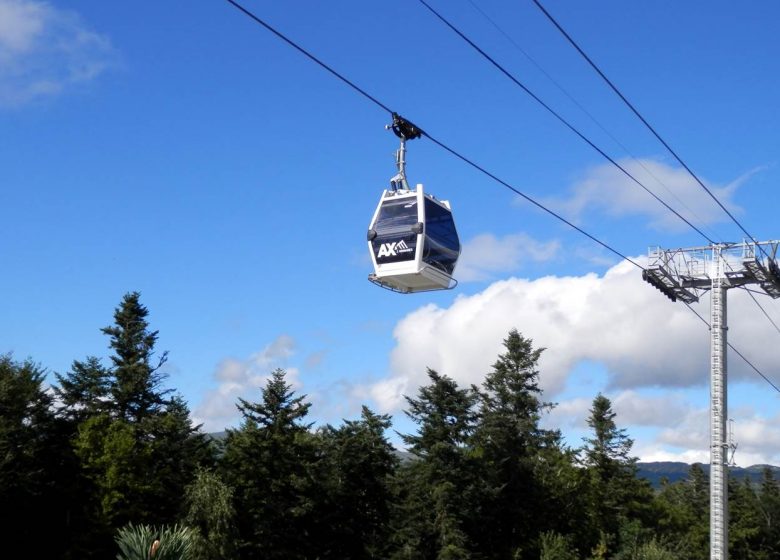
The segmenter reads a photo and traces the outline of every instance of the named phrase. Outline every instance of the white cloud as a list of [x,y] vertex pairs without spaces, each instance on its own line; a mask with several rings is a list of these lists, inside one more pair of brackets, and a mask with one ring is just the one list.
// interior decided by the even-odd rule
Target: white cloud
[[[213,375],[218,384],[217,388],[206,393],[202,401],[193,414],[196,423],[203,423],[205,431],[220,431],[233,424],[240,417],[236,406],[239,397],[256,403],[260,398],[260,389],[264,387],[273,369],[283,366],[288,358],[292,356],[296,343],[290,336],[281,335],[263,349],[243,361],[228,357],[219,363]],[[285,368],[287,382],[296,389],[300,387],[297,368]]]
[[665,394],[661,396],[647,396],[633,390],[628,390],[621,393],[612,399],[612,407],[616,414],[616,419],[620,425],[663,427],[671,427],[679,425],[689,412],[690,408],[679,395],[671,394]]
[[[584,176],[573,185],[569,200],[553,200],[549,203],[574,219],[578,219],[587,212],[597,210],[611,216],[648,216],[651,227],[663,230],[682,230],[689,227],[616,167],[610,164],[604,164],[587,170]],[[664,163],[650,159],[625,159],[617,162],[646,187],[690,222],[698,227],[730,220],[717,204],[684,169],[670,166]],[[705,185],[732,213],[738,213],[741,209],[735,205],[732,199],[736,190],[755,173],[761,169],[753,169],[725,185],[718,185],[701,178]]]
[[[503,350],[502,341],[513,327],[533,341],[536,347],[547,347],[540,360],[540,383],[549,401],[565,387],[573,368],[584,361],[600,364],[607,370],[608,380],[605,387],[594,387],[590,399],[599,391],[656,387],[706,387],[709,381],[709,332],[702,322],[682,304],[671,302],[641,279],[641,272],[628,262],[621,262],[601,276],[591,274],[575,277],[545,277],[533,280],[515,278],[497,282],[478,294],[458,297],[450,307],[443,308],[430,304],[415,310],[399,321],[394,330],[395,346],[390,355],[390,374],[367,389],[382,412],[399,410],[404,403],[402,395],[413,395],[421,384],[426,382],[426,368],[430,367],[450,376],[463,385],[480,384],[496,358]],[[779,365],[768,359],[766,349],[776,346],[777,333],[758,315],[753,303],[742,291],[732,290],[729,294],[730,341],[770,377],[780,379]],[[628,393],[615,401],[623,413],[633,415],[632,422],[650,424],[654,406],[663,406],[676,416],[684,412],[683,403],[674,399],[649,401]],[[729,364],[730,377],[764,383],[732,353]],[[709,317],[707,294],[701,303],[694,306],[703,317]]]
[[463,250],[457,269],[457,279],[462,282],[490,280],[494,273],[504,273],[517,271],[526,261],[542,262],[550,260],[557,256],[561,244],[557,241],[541,242],[537,241],[525,234],[519,233],[498,238],[491,234],[482,234],[475,237],[463,245]]
[[[564,430],[571,429],[584,430],[588,428],[587,422],[592,404],[592,398],[579,397],[555,403],[555,407],[547,414],[543,416],[541,423],[546,429],[559,429]],[[579,442],[571,442],[570,440],[569,444],[575,446],[579,445]]]
[[777,428],[780,421],[780,413],[771,418],[766,418],[759,415],[744,419],[740,419],[730,425],[734,435],[734,442],[737,446],[735,460],[740,466],[749,466],[755,464],[780,464],[780,432]]
[[67,89],[93,80],[114,63],[115,53],[108,38],[89,29],[77,14],[56,8],[49,3],[26,0],[0,0],[0,107],[16,107],[35,100],[56,95]]

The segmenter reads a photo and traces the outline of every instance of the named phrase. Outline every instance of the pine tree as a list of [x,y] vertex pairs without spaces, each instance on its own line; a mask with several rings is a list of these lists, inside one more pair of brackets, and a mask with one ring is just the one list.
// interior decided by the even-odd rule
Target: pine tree
[[285,379],[285,371],[276,369],[262,391],[261,401],[254,403],[240,398],[238,408],[244,418],[238,430],[228,430],[222,462],[226,481],[235,491],[235,500],[238,523],[240,554],[242,558],[291,559],[305,558],[316,545],[308,540],[316,524],[313,514],[320,493],[311,476],[317,459],[313,437],[309,432],[310,425],[304,422],[310,407],[303,396],[297,396]]
[[155,513],[156,524],[172,524],[177,520],[182,508],[182,501],[186,488],[193,480],[198,469],[214,467],[216,460],[215,450],[213,445],[200,430],[200,426],[193,425],[188,407],[182,398],[178,394],[167,401],[164,409],[144,423],[150,433],[149,445],[153,459],[148,466],[147,474],[154,482],[152,491],[153,505],[149,505]]
[[591,526],[594,532],[593,537],[605,541],[611,550],[619,550],[621,546],[620,538],[621,526],[632,521],[642,522],[639,526],[641,531],[642,523],[647,524],[651,515],[652,491],[647,481],[637,479],[636,459],[630,455],[633,442],[624,429],[617,427],[615,420],[616,414],[611,407],[611,400],[600,394],[594,398],[588,422],[595,435],[591,438],[584,438],[585,444],[583,449],[584,459],[590,478],[590,516]]
[[394,530],[394,558],[421,558],[442,560],[470,557],[472,549],[470,530],[475,517],[474,506],[478,489],[478,474],[469,446],[475,423],[474,407],[477,397],[471,389],[459,389],[454,380],[428,369],[429,384],[420,388],[416,398],[406,397],[408,408],[406,414],[418,427],[417,433],[402,435],[402,439],[416,459],[408,464],[400,474],[401,480],[406,480],[408,485],[397,508]]
[[[486,377],[479,394],[479,423],[474,439],[485,468],[484,478],[487,485],[482,508],[485,516],[480,548],[487,557],[539,558],[541,532],[554,529],[547,518],[553,503],[542,479],[548,475],[541,456],[547,453],[548,459],[564,465],[567,461],[565,452],[560,449],[561,439],[559,432],[540,428],[540,421],[543,414],[552,408],[551,404],[543,401],[539,384],[538,361],[544,349],[534,349],[532,340],[525,338],[513,329],[504,341],[505,352],[501,354]],[[562,497],[571,491],[561,491]]]
[[780,486],[775,478],[771,467],[765,466],[762,470],[762,478],[759,505],[761,511],[762,523],[762,539],[761,548],[772,558],[780,557]]
[[60,414],[75,426],[88,418],[98,415],[108,410],[111,387],[111,372],[101,364],[99,358],[92,356],[83,361],[74,361],[69,372],[65,375],[55,374],[58,384],[53,388],[60,404]]
[[[2,522],[1,533],[6,543],[12,540],[24,544],[25,554],[34,557],[64,557],[72,538],[67,524],[71,501],[77,496],[69,476],[73,471],[68,461],[67,433],[65,425],[54,417],[51,395],[44,388],[45,370],[33,361],[15,362],[10,355],[0,355],[0,518]],[[41,538],[40,527],[47,527],[47,538]]]
[[672,484],[663,484],[656,502],[659,508],[659,519],[655,531],[666,541],[673,544],[678,560],[706,560],[709,556],[709,484],[707,475],[699,463],[695,463],[690,467],[687,478]]
[[391,424],[389,415],[376,415],[368,407],[363,406],[360,421],[346,421],[338,429],[327,425],[320,433],[319,442],[320,452],[324,457],[321,474],[327,499],[320,503],[321,512],[318,516],[321,532],[320,540],[323,559],[330,558],[337,560],[357,560],[367,558],[385,558],[391,495],[390,482],[399,462],[393,447],[384,435]]
[[[163,388],[164,375],[160,369],[168,357],[164,351],[159,359],[154,359],[158,333],[149,329],[148,310],[140,302],[140,294],[133,292],[125,295],[114,313],[114,325],[101,329],[109,338],[112,367],[104,368],[96,357],[75,363],[69,375],[58,376],[61,386],[57,389],[63,400],[63,416],[74,423],[72,444],[93,495],[86,501],[95,513],[89,518],[99,543],[106,543],[105,535],[130,522],[164,526],[176,522],[181,510],[184,490],[193,479],[198,465],[213,463],[213,455],[198,426],[193,426],[186,403],[171,390]],[[100,544],[92,543],[91,548],[100,549]]]
[[728,547],[730,560],[769,560],[775,558],[768,555],[761,545],[762,537],[762,518],[759,497],[749,477],[747,476],[740,481],[733,477],[729,477],[728,486],[729,537]]
[[158,331],[150,331],[147,319],[148,309],[140,303],[140,293],[132,292],[125,295],[114,313],[114,324],[100,330],[110,338],[110,348],[115,352],[111,357],[113,364],[112,373],[114,380],[111,390],[114,404],[118,417],[133,423],[139,423],[161,410],[165,403],[164,398],[170,391],[161,388],[165,377],[159,369],[167,362],[167,352],[163,352],[157,360],[153,362],[155,344],[158,338]]

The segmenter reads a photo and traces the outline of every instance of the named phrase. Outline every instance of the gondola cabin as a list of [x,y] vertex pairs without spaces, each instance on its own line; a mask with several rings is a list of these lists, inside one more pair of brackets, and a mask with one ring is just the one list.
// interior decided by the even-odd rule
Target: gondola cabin
[[461,252],[461,248],[449,203],[425,193],[421,183],[414,189],[385,190],[374,214],[368,230],[368,245],[375,272],[369,275],[369,280],[390,290],[406,293],[454,288],[457,282],[452,276]]

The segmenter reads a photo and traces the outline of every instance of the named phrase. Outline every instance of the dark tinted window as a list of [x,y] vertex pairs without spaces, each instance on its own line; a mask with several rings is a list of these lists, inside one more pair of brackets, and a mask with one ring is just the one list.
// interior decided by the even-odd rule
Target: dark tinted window
[[383,202],[375,224],[372,228],[379,234],[403,230],[408,231],[409,228],[418,222],[418,207],[416,198],[405,198],[401,199],[389,200]]
[[460,252],[460,244],[451,211],[426,198],[425,203],[425,236],[423,260],[427,263],[440,269],[448,274],[452,274]]

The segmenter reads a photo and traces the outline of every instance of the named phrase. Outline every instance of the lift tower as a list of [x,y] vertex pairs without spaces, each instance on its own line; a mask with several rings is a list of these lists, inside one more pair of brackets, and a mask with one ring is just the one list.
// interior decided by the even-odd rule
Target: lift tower
[[668,250],[656,248],[650,250],[648,267],[642,273],[643,279],[655,287],[673,301],[680,300],[687,305],[697,301],[704,291],[710,290],[710,525],[710,560],[728,560],[728,453],[729,441],[727,428],[727,289],[756,284],[772,298],[780,298],[780,268],[775,260],[780,241],[754,242],[745,241],[741,243],[719,243],[704,247]]

